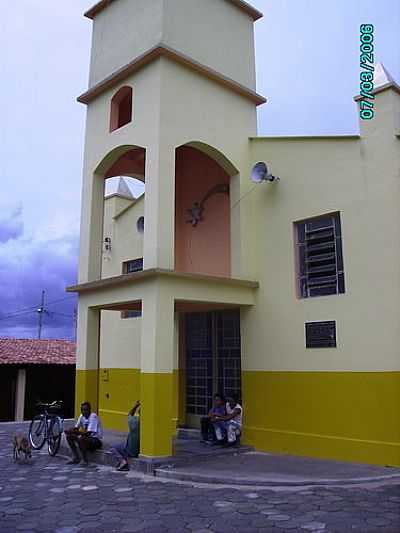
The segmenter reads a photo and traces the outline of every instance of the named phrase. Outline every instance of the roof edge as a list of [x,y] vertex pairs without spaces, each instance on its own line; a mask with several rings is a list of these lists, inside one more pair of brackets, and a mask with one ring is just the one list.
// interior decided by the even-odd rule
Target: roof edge
[[89,103],[95,98],[118,83],[156,59],[160,57],[166,57],[197,72],[240,95],[252,101],[258,106],[265,103],[267,100],[256,92],[233,80],[223,75],[209,67],[203,64],[198,62],[176,50],[167,46],[163,43],[159,43],[146,52],[136,58],[131,62],[120,68],[113,73],[96,84],[91,88],[77,98],[78,102],[85,104]]
[[[239,9],[245,12],[255,21],[256,21],[263,17],[263,13],[258,10],[245,1],[243,0],[226,0],[235,6]],[[95,16],[109,6],[114,0],[101,0],[84,13],[84,16],[92,20],[96,17]]]
[[[370,92],[374,95],[391,88],[396,92],[400,94],[400,87],[396,82],[392,81],[377,87]],[[359,94],[352,99],[357,102],[364,99],[365,97]]]
[[336,140],[357,139],[361,139],[360,134],[334,134],[330,135],[299,135],[261,136],[253,136],[249,137],[249,141],[266,140],[327,140]]

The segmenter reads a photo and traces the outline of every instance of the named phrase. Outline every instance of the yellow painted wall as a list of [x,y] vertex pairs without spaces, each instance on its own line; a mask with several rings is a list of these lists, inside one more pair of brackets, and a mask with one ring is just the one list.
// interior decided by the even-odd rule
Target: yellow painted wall
[[86,370],[76,369],[75,394],[75,412],[76,416],[80,416],[80,406],[82,402],[87,401],[91,403],[93,410],[97,411],[98,407],[98,374],[97,370]]
[[244,412],[244,431],[245,441],[255,446],[258,450],[299,455],[330,458],[351,461],[400,466],[400,372],[248,372],[243,372],[242,381]]
[[[98,392],[99,398],[98,411],[105,428],[121,431],[127,431],[127,414],[137,400],[141,400],[141,396],[143,392],[143,387],[146,387],[146,376],[142,384],[141,377],[148,374],[141,374],[139,369],[131,369],[101,368],[99,372],[99,387]],[[184,405],[185,400],[184,377],[180,371],[175,370],[172,374],[171,405],[170,436],[174,436],[178,425],[182,423],[186,416]]]
[[127,415],[132,407],[140,397],[140,371],[137,369],[105,368],[101,368],[99,374],[99,414],[105,428],[121,431],[127,431]]
[[172,454],[172,436],[175,431],[173,418],[174,414],[174,402],[173,398],[174,378],[173,373],[141,373],[141,454],[145,456],[167,456]]

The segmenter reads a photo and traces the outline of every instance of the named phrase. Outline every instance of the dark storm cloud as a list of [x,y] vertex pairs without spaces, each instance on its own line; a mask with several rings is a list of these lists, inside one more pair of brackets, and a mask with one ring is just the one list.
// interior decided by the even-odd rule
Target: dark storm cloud
[[19,237],[23,234],[24,228],[22,217],[22,207],[20,206],[12,209],[11,212],[8,210],[4,210],[0,211],[0,243],[4,243],[12,239],[15,239]]
[[76,297],[65,292],[66,286],[74,284],[76,280],[78,253],[78,236],[69,236],[64,238],[42,241],[21,237],[11,242],[0,244],[0,285],[1,289],[0,298],[1,302],[0,311],[0,336],[6,336],[24,338],[36,338],[38,331],[38,316],[37,309],[40,304],[42,290],[45,290],[45,308],[49,312],[43,315],[42,338],[65,338],[70,339],[74,337],[74,312],[76,305]]

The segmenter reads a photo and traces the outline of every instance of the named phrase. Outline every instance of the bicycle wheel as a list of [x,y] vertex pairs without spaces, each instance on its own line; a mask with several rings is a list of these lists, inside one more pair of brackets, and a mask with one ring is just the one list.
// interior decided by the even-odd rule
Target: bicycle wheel
[[42,449],[46,439],[46,423],[45,419],[43,415],[36,415],[32,420],[29,429],[29,440],[31,445],[34,449],[38,450]]
[[62,435],[62,425],[61,420],[57,417],[51,421],[48,433],[48,452],[50,456],[55,456],[57,453],[60,447]]

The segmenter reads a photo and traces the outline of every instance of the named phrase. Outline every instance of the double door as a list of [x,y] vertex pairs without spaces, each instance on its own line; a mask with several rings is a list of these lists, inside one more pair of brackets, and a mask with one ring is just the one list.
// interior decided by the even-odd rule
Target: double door
[[186,400],[187,424],[191,427],[198,427],[200,417],[205,416],[211,407],[213,394],[217,393],[227,396],[235,396],[240,398],[241,392],[241,352],[240,329],[240,310],[235,310],[201,313],[191,313],[186,315]]

